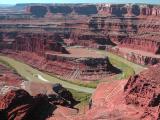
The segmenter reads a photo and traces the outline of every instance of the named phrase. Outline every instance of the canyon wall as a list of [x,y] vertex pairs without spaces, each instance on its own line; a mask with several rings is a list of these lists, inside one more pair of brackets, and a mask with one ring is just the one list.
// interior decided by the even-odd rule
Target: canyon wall
[[[105,3],[107,4],[65,4],[45,5],[33,5],[35,4],[26,5],[26,12],[30,13],[36,17],[44,17],[47,13],[56,14],[61,14],[65,15],[75,13],[73,14],[84,15],[102,14],[104,15],[113,15],[118,16],[120,17],[125,15],[130,16],[160,16],[160,7],[155,5],[148,5],[130,4],[109,4]],[[37,12],[40,11],[42,12]]]
[[160,75],[160,66],[159,64],[151,67],[146,70],[143,71],[139,74],[131,77],[127,80],[121,80],[109,82],[100,83],[97,87],[95,91],[92,95],[90,102],[90,109],[86,111],[84,115],[80,115],[76,116],[76,119],[81,120],[81,119],[90,120],[95,120],[99,119],[112,120],[118,119],[127,120],[159,120],[160,118],[160,100],[159,102],[160,96],[160,91],[159,87],[160,83],[159,79]]
[[126,100],[126,104],[133,104],[140,107],[144,108],[144,114],[140,117],[144,118],[153,119],[159,119],[160,117],[160,100],[159,102],[160,96],[160,91],[159,87],[160,83],[159,78],[159,74],[160,68],[159,70],[159,65],[156,65],[143,72],[138,75],[136,75],[132,77],[129,79],[127,84],[125,85],[124,90],[126,95],[125,100]]
[[45,51],[49,50],[59,52],[66,53],[67,55],[68,51],[62,46],[63,41],[58,34],[52,34],[42,33],[44,34],[36,33],[21,33],[16,31],[14,32],[2,32],[0,33],[2,37],[1,37],[0,41],[1,49],[12,49],[16,51],[22,51],[35,52],[40,55],[44,55],[45,53]]
[[[45,15],[58,14],[64,15],[73,14],[73,13],[79,15],[90,15],[97,14],[98,12],[97,7],[96,5],[88,4],[84,5],[86,4],[76,4],[78,5],[70,4],[59,4],[55,5],[43,5],[45,6],[39,5],[32,5],[26,8],[26,12],[29,13],[30,13],[36,17],[45,17]],[[39,12],[40,11],[42,12]]]
[[[82,54],[86,55],[84,54],[89,51],[86,48],[84,52],[82,52],[84,48],[82,48],[75,54],[70,53],[64,46],[64,42],[59,35],[55,34],[43,33],[44,34],[37,33],[11,32],[1,32],[2,36],[1,41],[2,48],[1,46],[1,52],[6,55],[10,55],[16,59],[20,60],[27,63],[28,64],[39,69],[50,73],[59,76],[63,79],[72,80],[78,79],[79,80],[95,80],[103,78],[105,76],[122,72],[118,69],[117,69],[111,65],[107,57],[105,58],[102,56],[99,57],[96,53],[94,56],[90,56],[90,53],[87,53],[88,55],[87,57]],[[81,54],[78,52],[81,52],[82,56],[76,57],[77,54]]]
[[[65,88],[62,88],[61,93],[57,93],[60,95],[52,94],[51,93],[48,97],[46,94],[42,94],[40,93],[34,96],[32,96],[26,91],[22,89],[14,90],[12,90],[5,94],[0,100],[0,114],[1,120],[11,120],[16,119],[23,120],[21,119],[29,120],[33,120],[37,119],[40,120],[44,120],[48,118],[53,115],[55,110],[61,108],[61,106],[66,106],[60,111],[64,114],[63,110],[67,109],[70,110],[69,106],[67,107],[68,104],[72,104],[74,101],[73,97],[73,101],[69,101],[72,99],[67,99],[67,98],[72,97],[71,94],[72,93],[68,94],[69,92],[65,90],[62,90]],[[77,111],[73,109],[71,110],[73,111],[74,110],[76,114],[77,112]],[[58,105],[60,106],[57,106]]]
[[[21,21],[23,25],[20,25],[14,21],[16,24],[11,24],[9,20],[7,24],[1,23],[0,28],[8,30],[14,28],[18,28],[19,32],[24,31],[28,31],[31,29],[40,34],[42,32],[52,34],[56,33],[64,40],[64,44],[68,46],[80,45],[82,46],[94,48],[104,50],[108,50],[108,47],[112,47],[113,49],[109,51],[114,51],[114,47],[125,48],[129,48],[128,53],[122,53],[126,55],[120,55],[123,57],[127,56],[130,61],[140,64],[147,65],[158,63],[160,58],[159,56],[160,52],[160,44],[159,40],[160,34],[159,35],[160,29],[159,12],[160,6],[156,5],[129,4],[52,4],[42,4],[44,5],[36,4],[27,4],[26,7],[26,13],[31,15],[31,20]],[[43,49],[49,45],[44,46],[42,45],[44,41],[42,39],[39,43],[33,42],[38,47],[32,49],[40,52],[39,54],[42,54]],[[54,50],[60,48],[58,51],[66,53],[68,52],[58,43],[49,43],[52,47],[55,46]],[[17,49],[22,49],[26,48],[31,51],[32,48],[28,48],[26,46],[33,43],[29,40],[22,40],[24,46],[18,46]],[[24,38],[18,35],[17,41]],[[41,19],[45,23],[41,27]],[[39,15],[39,11],[43,10],[42,15]],[[11,48],[10,44],[3,44]],[[138,54],[135,52],[134,50],[139,50]],[[8,38],[8,40],[12,41],[12,38]],[[46,35],[42,35],[41,39]],[[132,60],[134,56],[136,60]],[[123,50],[119,52],[124,52]],[[34,36],[31,37],[34,39]],[[43,48],[40,50],[39,48]]]
[[[64,115],[66,113],[63,111],[68,111],[68,115],[74,115],[71,113],[77,114],[77,110],[73,108],[73,106],[78,103],[77,102],[73,97],[70,91],[69,91],[59,84],[51,84],[36,82],[26,81],[13,70],[12,70],[4,65],[0,65],[0,119],[3,120],[11,120],[15,119],[22,120],[22,119],[29,120],[33,120],[37,119],[40,120],[44,120],[51,116],[56,116],[60,115],[55,111],[60,111],[60,113]],[[63,115],[62,118],[64,117]]]
[[160,14],[160,7],[157,5],[148,5],[132,4],[100,4],[102,5],[98,6],[100,11],[99,10],[100,14],[110,14],[118,16],[128,15],[129,16],[133,16],[131,15],[138,16],[159,16]]

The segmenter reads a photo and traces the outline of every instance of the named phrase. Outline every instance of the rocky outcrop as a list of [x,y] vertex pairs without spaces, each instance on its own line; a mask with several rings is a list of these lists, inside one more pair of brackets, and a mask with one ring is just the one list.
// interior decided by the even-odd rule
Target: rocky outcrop
[[[71,4],[63,4],[65,5],[61,4],[62,5],[58,4],[60,5],[43,5],[45,6],[41,5],[41,6],[39,5],[35,6],[37,5],[32,5],[27,8],[26,10],[36,17],[44,17],[47,13],[47,12],[54,15],[56,14],[60,14],[65,15],[71,14],[73,13],[79,15],[88,15],[97,14],[98,12],[97,7],[96,5],[82,4],[77,5]],[[40,12],[37,11],[42,11]]]
[[85,112],[85,115],[82,115],[76,116],[76,119],[81,120],[81,119],[92,120],[102,119],[111,120],[119,119],[126,120],[155,120],[159,120],[160,118],[160,91],[159,87],[160,83],[159,76],[160,78],[160,66],[159,64],[151,67],[137,75],[133,76],[127,81],[128,80],[115,81],[107,83],[100,83],[97,87],[95,91],[92,95],[89,106],[89,110]]
[[126,95],[125,100],[126,100],[126,104],[131,104],[135,105],[144,109],[144,114],[140,117],[144,118],[153,119],[160,119],[160,110],[159,112],[160,104],[160,91],[159,87],[160,83],[159,76],[160,78],[160,71],[159,67],[160,65],[156,65],[143,72],[138,75],[136,75],[132,77],[129,79],[127,84],[125,85],[124,90]]
[[[48,95],[48,96],[44,94],[38,94],[35,96],[31,96],[29,93],[22,89],[17,90],[13,90],[9,92],[3,97],[0,100],[0,112],[1,120],[11,120],[15,119],[24,120],[33,120],[37,119],[40,120],[44,120],[48,118],[49,116],[53,115],[55,109],[57,108],[56,105],[61,105],[65,106],[68,105],[71,107],[73,106],[73,102],[75,102],[75,100],[73,98],[71,93],[65,89],[60,85],[56,86],[58,87],[57,96],[56,94]],[[55,86],[54,87],[55,89]]]
[[[65,5],[67,6],[63,5],[65,6],[61,5],[59,6],[49,6],[49,9],[52,14],[56,14],[60,13],[64,15],[71,14],[72,10],[73,11],[72,7]],[[31,6],[31,8],[32,8],[32,7]]]
[[[75,119],[82,120],[96,120],[101,119],[110,120],[114,120],[118,119],[127,120],[133,119],[139,120],[139,116],[140,110],[139,111],[135,108],[132,106],[127,106],[124,101],[124,96],[123,91],[124,85],[125,85],[127,81],[125,80],[121,80],[123,81],[116,81],[104,83],[100,83],[97,87],[95,91],[92,95],[91,100],[89,105],[90,105],[89,110],[84,113],[86,114],[77,116],[76,115]],[[134,114],[134,118],[133,117]]]
[[[58,95],[58,98],[62,100],[62,104],[60,105],[72,107],[78,102],[76,101],[75,101],[73,97],[71,92],[65,88],[60,84],[54,84],[52,87],[53,91]],[[58,102],[59,100],[56,101],[55,99],[54,102],[52,97],[54,96],[52,95],[50,95],[50,97],[54,103],[58,104],[59,105],[61,104]]]
[[90,15],[97,14],[98,13],[97,6],[95,5],[82,5],[80,6],[75,6],[74,9],[75,13],[77,13],[79,15]]
[[143,4],[145,5],[133,4],[111,4],[105,3],[107,4],[101,4],[98,6],[99,10],[99,14],[108,14],[118,16],[159,16],[160,14],[159,12],[160,8],[157,4],[157,6],[155,5],[147,5]]
[[150,52],[156,54],[160,54],[160,43],[159,39],[158,39],[160,35],[147,35],[147,33],[145,37],[145,35],[141,35],[134,37],[125,38],[125,39],[121,41],[120,46],[127,47],[134,49],[142,50],[145,51]]
[[12,107],[23,104],[27,102],[30,102],[32,98],[29,94],[30,93],[25,92],[27,91],[22,90],[18,90],[15,92],[16,91],[11,91],[6,94],[1,100],[0,105],[0,109],[10,109]]
[[47,12],[47,8],[44,6],[32,6],[30,9],[31,14],[36,17],[39,18],[44,17],[45,16]]
[[57,34],[55,34],[51,35],[46,33],[42,34],[38,33],[32,33],[26,32],[28,33],[12,32],[1,32],[2,36],[1,38],[1,42],[2,48],[0,49],[12,49],[16,51],[22,51],[35,52],[40,55],[44,55],[45,51],[49,50],[53,51],[60,52],[68,54],[68,51],[62,46],[63,41],[59,35]]
[[[66,4],[48,5],[49,4],[39,5],[40,4],[34,5],[30,4],[26,5],[27,7],[27,14],[28,12],[30,13],[36,17],[43,17],[48,13],[46,12],[53,14],[53,15],[58,14],[66,15],[74,13],[74,14],[81,15],[90,15],[97,14],[110,15],[119,16],[117,17],[126,16],[159,16],[160,14],[160,7],[155,5],[150,5],[128,4],[111,4],[105,3],[107,4],[99,4],[95,5],[89,4]],[[37,12],[40,11],[42,12]]]
[[17,71],[11,70],[7,67],[3,65],[0,64],[0,98],[4,95],[9,91],[13,89],[18,89],[22,87],[22,83],[24,82],[24,79],[21,78],[16,72]]
[[50,104],[46,95],[42,95],[40,94],[34,97],[30,96],[26,91],[22,90],[17,90],[15,91],[11,91],[8,93],[1,99],[0,106],[1,111],[6,111],[3,113],[7,113],[7,118],[0,118],[3,120],[8,119],[6,120],[10,120],[17,119],[34,120],[36,119],[43,120],[49,116],[53,111],[56,107],[55,105]]
[[129,61],[133,62],[137,64],[144,65],[149,65],[147,66],[151,65],[154,65],[160,62],[160,58],[159,55],[156,55],[152,53],[150,53],[136,49],[132,49],[127,47],[115,47],[114,49],[111,48],[107,48],[108,51],[112,52],[112,53],[120,56],[128,60]]

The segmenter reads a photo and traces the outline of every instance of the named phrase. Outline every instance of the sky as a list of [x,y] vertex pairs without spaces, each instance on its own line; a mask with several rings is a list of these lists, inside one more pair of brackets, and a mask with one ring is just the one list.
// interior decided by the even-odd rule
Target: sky
[[0,4],[9,4],[24,3],[141,3],[156,4],[160,4],[160,0],[0,0]]

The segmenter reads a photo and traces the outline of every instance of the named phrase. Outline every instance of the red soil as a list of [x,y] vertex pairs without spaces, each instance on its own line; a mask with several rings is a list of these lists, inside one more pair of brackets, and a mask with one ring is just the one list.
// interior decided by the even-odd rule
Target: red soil
[[91,107],[89,111],[87,111],[85,115],[82,115],[75,118],[78,120],[95,120],[100,119],[113,120],[117,119],[128,120],[159,120],[160,118],[160,103],[159,98],[160,88],[159,90],[160,82],[159,80],[160,76],[160,65],[156,65],[144,71],[139,74],[132,77],[128,81],[126,80],[116,81],[109,83],[103,83],[99,84],[96,90],[93,94],[91,104],[90,102]]
[[[125,97],[123,90],[125,85],[127,81],[125,80],[121,80],[123,81],[117,81],[109,83],[103,83],[99,84],[96,90],[92,96],[92,105],[90,110],[85,113],[87,114],[80,116],[76,117],[77,120],[95,120],[100,119],[113,120],[118,119],[129,120],[133,118],[133,119],[138,119],[142,114],[142,112],[138,109],[135,107],[131,105],[127,105],[126,106],[124,97]],[[134,115],[134,118],[133,117]]]
[[3,65],[0,64],[0,97],[1,97],[9,91],[13,89],[18,89],[22,87],[23,79],[17,74],[13,71]]
[[[71,47],[72,48],[68,48],[67,51],[71,54],[55,54],[56,55],[69,57],[78,58],[102,58],[106,57],[102,55],[95,50],[88,49],[83,47],[79,48]],[[54,54],[54,52],[52,53]]]
[[[26,63],[40,70],[48,72],[55,75],[61,76],[62,79],[69,80],[84,80],[88,81],[91,80],[95,80],[100,79],[105,76],[109,76],[120,72],[121,71],[117,69],[111,65],[108,59],[108,58],[103,57],[99,54],[97,52],[97,56],[96,55],[94,56],[93,54],[95,53],[92,51],[90,51],[86,53],[81,53],[79,54],[83,57],[82,58],[72,57],[70,56],[77,56],[75,51],[73,55],[68,54],[66,55],[60,54],[56,54],[53,52],[55,54],[46,54],[47,56],[47,58],[43,57],[45,56],[40,56],[33,52],[32,53],[30,52],[20,51],[22,52],[8,52],[4,53],[7,54],[11,57],[17,59]],[[88,57],[85,58],[84,56],[88,56],[86,55],[90,54],[90,55],[89,59]],[[83,50],[81,51],[87,51],[87,49]],[[99,57],[101,58],[94,58],[96,57],[101,56]],[[79,47],[78,51],[81,50]]]

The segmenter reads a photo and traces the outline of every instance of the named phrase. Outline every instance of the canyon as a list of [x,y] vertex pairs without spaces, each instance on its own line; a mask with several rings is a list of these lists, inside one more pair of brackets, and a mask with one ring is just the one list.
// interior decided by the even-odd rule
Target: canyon
[[75,100],[70,92],[66,89],[61,86],[63,85],[57,84],[51,84],[32,82],[27,81],[20,76],[13,70],[3,65],[0,65],[1,74],[0,81],[1,88],[0,89],[0,116],[1,120],[11,120],[16,119],[14,120],[21,119],[34,119],[32,120],[37,119],[41,120],[46,119],[53,114],[54,110],[60,110],[62,111],[64,110],[73,111],[76,115],[78,110],[73,108],[74,104],[77,104],[78,101]]
[[159,92],[159,84],[160,86],[159,79],[159,65],[155,65],[137,75],[131,77],[127,80],[116,81],[108,83],[102,83],[98,85],[96,90],[92,95],[91,107],[90,108],[86,113],[85,115],[80,116],[76,117],[76,119],[81,120],[81,119],[92,120],[102,119],[111,120],[119,119],[126,120],[156,120],[160,119],[160,111]]
[[[57,34],[51,35],[49,34],[31,33],[9,32],[5,33],[2,32],[2,40],[1,45],[2,45],[1,49],[2,53],[10,55],[31,65],[41,70],[58,75],[63,76],[63,78],[73,79],[86,80],[96,80],[106,76],[110,74],[115,74],[119,72],[121,71],[117,69],[111,65],[107,57],[105,57],[97,53],[97,54],[93,51],[82,48],[84,47],[74,48],[70,48],[66,49],[63,45],[63,40]],[[76,55],[79,54],[79,56]]]
[[[38,119],[42,120],[46,119],[51,120],[59,119],[63,119],[67,118],[71,120],[77,119],[78,120],[84,120],[107,119],[118,119],[129,120],[127,119],[135,120],[133,119],[142,120],[158,120],[160,116],[159,110],[160,106],[159,95],[159,84],[160,86],[159,79],[159,64],[150,67],[137,75],[132,76],[128,79],[124,80],[119,80],[111,82],[103,82],[98,85],[95,91],[92,95],[89,104],[89,108],[85,112],[85,114],[78,114],[77,109],[72,108],[76,102],[73,98],[71,93],[59,84],[50,85],[47,83],[37,83],[31,82],[29,87],[27,84],[22,84],[25,81],[22,78],[4,66],[0,67],[3,71],[3,75],[11,75],[7,77],[7,81],[5,77],[1,77],[1,84],[4,80],[5,82],[4,86],[11,84],[15,81],[20,83],[15,85],[20,86],[16,88],[6,89],[0,97],[0,115],[3,120],[18,119]],[[9,70],[11,72],[5,72]],[[11,79],[9,82],[9,78]],[[26,87],[23,86],[26,85]]]
[[[18,4],[14,6],[6,8],[0,8],[0,56],[5,56],[3,60],[0,57],[0,119],[5,120],[22,120],[20,119],[29,120],[62,120],[66,119],[73,120],[99,120],[97,119],[114,120],[118,119],[127,120],[160,120],[160,114],[160,64],[160,5],[138,4],[112,4],[105,3],[101,4]],[[11,58],[16,61],[26,64],[40,72],[35,71],[24,68],[18,69],[12,64],[8,62]],[[91,91],[81,93],[84,94],[89,93],[78,101],[75,99],[84,89],[92,88],[84,85],[92,84],[92,82],[96,83],[96,88]],[[143,70],[133,69],[132,66],[122,61],[125,60],[129,61],[143,68]],[[124,68],[131,72],[126,68],[130,68],[134,71],[130,76],[125,77]],[[84,108],[78,108],[74,107],[80,102]],[[65,86],[77,84],[77,89]],[[59,83],[53,83],[54,76]],[[109,53],[118,57],[110,58]],[[123,60],[120,62],[118,61],[119,56]],[[84,98],[87,103],[82,103]],[[43,74],[34,74],[36,73],[45,73]],[[51,79],[45,79],[46,76]],[[90,93],[92,94],[89,100]],[[28,79],[26,76],[28,73]]]
[[[64,43],[69,46],[77,45],[104,50],[104,49],[127,59],[132,62],[143,65],[151,65],[159,63],[160,57],[159,55],[160,51],[159,35],[160,25],[159,19],[160,15],[160,5],[132,4],[105,4],[57,4],[53,5],[47,4],[42,5],[38,4],[19,4],[13,7],[24,11],[19,13],[21,16],[14,14],[14,16],[7,14],[3,14],[3,18],[1,18],[0,28],[4,31],[4,30],[9,31],[27,32],[32,31],[39,33],[49,33],[51,34],[56,33],[64,39]],[[124,48],[127,49],[128,47],[128,52],[124,52]],[[26,14],[28,16],[24,18]],[[43,15],[38,15],[41,13]]]

